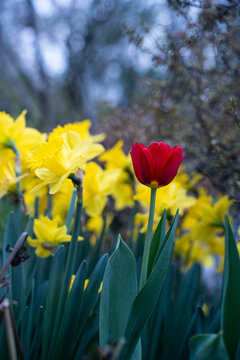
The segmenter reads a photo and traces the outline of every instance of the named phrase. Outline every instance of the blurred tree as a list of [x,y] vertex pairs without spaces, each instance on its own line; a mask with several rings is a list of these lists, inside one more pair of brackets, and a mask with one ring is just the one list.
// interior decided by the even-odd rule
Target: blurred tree
[[0,107],[16,115],[22,108],[28,108],[31,117],[37,125],[44,129],[50,129],[57,124],[89,117],[93,120],[97,119],[96,108],[97,101],[105,98],[124,104],[128,104],[134,90],[134,86],[138,71],[136,67],[135,48],[129,49],[129,44],[122,27],[123,20],[128,22],[130,26],[138,27],[143,23],[151,23],[153,18],[153,5],[144,3],[144,1],[120,0],[93,0],[89,1],[65,0],[21,0],[1,0],[0,5]]

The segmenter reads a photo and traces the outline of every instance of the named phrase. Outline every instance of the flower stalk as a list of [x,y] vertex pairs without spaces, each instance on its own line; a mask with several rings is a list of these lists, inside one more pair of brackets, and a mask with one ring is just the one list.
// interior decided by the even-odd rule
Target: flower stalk
[[147,278],[148,265],[150,249],[152,236],[152,232],[154,219],[155,201],[156,197],[156,193],[157,189],[155,188],[151,188],[151,195],[149,213],[148,225],[147,229],[146,238],[144,249],[142,267],[140,279],[139,290],[140,291],[146,282]]
[[10,307],[10,303],[8,299],[4,299],[2,304],[4,315],[4,319],[5,323],[6,333],[8,344],[9,356],[10,360],[17,360],[17,354],[15,340],[14,332],[11,319]]
[[83,190],[82,185],[83,180],[84,176],[83,170],[79,168],[75,173],[71,173],[68,177],[70,179],[71,179],[74,186],[77,192],[77,197],[78,201],[82,201]]

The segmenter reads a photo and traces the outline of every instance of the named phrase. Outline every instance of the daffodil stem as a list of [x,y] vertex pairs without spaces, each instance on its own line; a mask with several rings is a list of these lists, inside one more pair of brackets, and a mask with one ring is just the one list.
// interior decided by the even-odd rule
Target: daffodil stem
[[[68,177],[70,179],[71,179],[74,186],[77,192],[77,197],[78,201],[82,200],[82,194],[83,190],[82,186],[83,176],[83,170],[79,169],[75,174],[71,173]],[[75,175],[77,174],[78,176]]]
[[66,223],[68,234],[70,231],[71,225],[74,213],[76,201],[77,196],[77,192],[76,189],[74,189],[72,194],[71,201],[69,207],[68,213],[67,214]]
[[[15,158],[15,172],[17,177],[19,177],[21,174],[21,154],[17,148],[15,144],[16,143],[12,143],[10,147],[13,151],[16,157]],[[20,181],[18,181],[16,185],[17,187],[17,194],[20,199],[21,199],[22,194],[21,191]]]
[[144,249],[143,257],[141,275],[140,277],[139,292],[147,281],[147,277],[148,265],[150,249],[152,236],[152,232],[154,219],[155,203],[156,195],[156,188],[151,188],[151,195],[149,213],[148,224],[146,238]]

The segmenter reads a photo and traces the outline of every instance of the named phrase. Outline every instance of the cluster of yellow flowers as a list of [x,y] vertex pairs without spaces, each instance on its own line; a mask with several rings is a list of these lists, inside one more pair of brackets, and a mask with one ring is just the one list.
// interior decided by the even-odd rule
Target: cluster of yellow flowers
[[[136,232],[146,232],[150,195],[150,189],[139,183],[135,183],[130,156],[125,154],[122,149],[123,142],[119,141],[112,149],[106,151],[100,143],[104,140],[105,134],[93,135],[89,132],[92,123],[88,120],[55,128],[50,134],[43,134],[32,128],[26,127],[25,115],[27,111],[23,111],[16,120],[4,112],[0,112],[0,198],[7,194],[16,200],[21,197],[30,216],[34,217],[34,205],[39,198],[39,213],[40,219],[34,219],[34,231],[36,239],[29,238],[28,242],[31,246],[36,247],[36,254],[41,257],[46,257],[55,252],[60,242],[71,240],[65,223],[74,187],[71,177],[81,169],[85,175],[82,180],[83,190],[83,205],[87,218],[86,230],[98,235],[101,231],[103,224],[102,216],[104,211],[109,213],[112,209],[107,206],[109,197],[113,198],[115,211],[119,211],[128,207],[132,208],[135,200],[139,202],[141,210],[135,217]],[[208,196],[203,188],[195,187],[201,177],[197,174],[191,179],[182,170],[171,183],[165,187],[158,189],[155,210],[155,227],[166,207],[169,221],[178,208],[182,219],[175,248],[175,256],[183,258],[187,266],[196,260],[206,265],[212,265],[217,258],[221,268],[224,249],[223,232],[223,219],[232,202],[226,195],[213,202],[212,196]],[[51,219],[45,216],[49,196],[52,197]],[[97,157],[97,162],[92,161]],[[198,193],[196,197],[196,188]]]
[[[84,170],[83,187],[83,205],[89,218],[87,225],[88,230],[100,233],[103,224],[102,219],[102,213],[107,203],[107,197],[111,195],[115,201],[115,209],[120,210],[133,204],[133,196],[130,178],[131,168],[130,157],[125,155],[122,150],[122,142],[117,143],[115,147],[109,151],[105,151],[104,147],[98,143],[106,138],[104,134],[92,136],[89,131],[91,124],[89,120],[57,127],[49,134],[42,134],[37,130],[27,127],[25,119],[26,111],[23,111],[16,120],[4,112],[0,113],[0,159],[1,163],[0,174],[0,198],[7,194],[16,200],[22,195],[25,207],[30,215],[34,217],[34,205],[37,198],[40,200],[39,209],[40,220],[36,219],[34,225],[34,231],[38,240],[29,239],[29,243],[37,248],[36,252],[38,256],[47,256],[54,252],[60,242],[69,240],[65,223],[66,218],[74,187],[70,177],[80,169]],[[49,193],[52,197],[52,206],[51,213],[53,220],[44,217],[46,210]],[[105,164],[105,169],[92,160],[96,157]]]

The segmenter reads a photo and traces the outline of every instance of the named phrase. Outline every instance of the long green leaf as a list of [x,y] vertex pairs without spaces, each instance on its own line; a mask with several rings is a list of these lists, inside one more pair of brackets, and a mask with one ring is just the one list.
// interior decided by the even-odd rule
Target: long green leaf
[[50,277],[48,287],[47,297],[46,308],[44,316],[43,337],[43,344],[42,359],[46,358],[48,351],[48,347],[51,339],[51,335],[53,331],[55,323],[57,312],[57,308],[59,300],[59,297],[61,293],[62,284],[64,273],[65,253],[65,249],[62,244],[58,249],[54,257],[50,273]]
[[86,277],[86,263],[87,262],[83,261],[80,266],[73,283],[67,302],[63,315],[62,323],[59,331],[54,350],[53,358],[59,358],[61,353],[61,357],[66,358],[73,358],[71,353],[76,345],[77,337],[76,339],[77,327],[78,323],[80,320],[80,315],[82,298],[84,289],[84,285]]
[[76,338],[78,341],[78,345],[75,352],[78,352],[78,346],[83,348],[87,345],[84,341],[84,330],[87,324],[90,320],[92,310],[94,309],[95,305],[99,299],[99,290],[103,277],[104,273],[108,260],[108,254],[104,254],[100,259],[97,264],[94,270],[89,279],[88,284],[83,294],[80,316],[81,321],[77,333]]
[[239,255],[235,239],[227,216],[225,218],[225,256],[224,273],[223,296],[222,304],[221,321],[221,327],[223,331],[223,336],[224,340],[229,356],[230,360],[234,360],[240,338],[240,262]]
[[[119,235],[117,247],[115,251],[110,257],[104,274],[102,292],[101,291],[99,328],[100,336],[100,345],[106,345],[106,344],[118,342],[120,338],[124,336],[131,307],[137,294],[136,262],[134,256],[129,248]],[[137,354],[133,357],[136,359],[141,359],[141,350],[139,344]]]
[[171,314],[169,314],[167,326],[166,331],[166,340],[163,346],[163,359],[179,359],[184,348],[187,339],[191,330],[190,324],[193,325],[192,320],[192,310],[196,296],[199,284],[200,274],[200,268],[199,264],[195,263],[188,272],[183,278],[179,285],[179,288],[172,309]]

